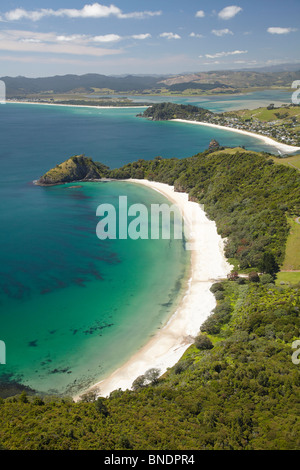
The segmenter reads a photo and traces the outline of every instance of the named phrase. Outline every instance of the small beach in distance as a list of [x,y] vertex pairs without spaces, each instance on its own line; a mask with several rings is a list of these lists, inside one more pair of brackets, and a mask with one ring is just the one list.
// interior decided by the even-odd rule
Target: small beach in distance
[[300,151],[300,147],[293,146],[278,142],[266,136],[235,128],[224,126],[203,122],[194,121],[179,119],[174,119],[173,122],[177,122],[202,126],[205,126],[221,130],[226,130],[232,132],[238,133],[246,136],[253,137],[262,140],[266,144],[277,148],[280,152],[287,153],[293,153],[297,151]]

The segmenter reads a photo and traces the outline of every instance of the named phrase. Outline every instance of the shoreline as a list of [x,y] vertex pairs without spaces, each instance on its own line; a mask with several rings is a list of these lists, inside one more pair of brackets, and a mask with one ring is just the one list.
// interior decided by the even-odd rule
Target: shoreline
[[34,102],[16,101],[12,101],[6,100],[6,104],[26,104],[33,105],[52,106],[71,107],[78,108],[82,108],[103,109],[126,109],[147,108],[150,106],[138,106],[140,105],[134,106],[100,106],[94,105],[96,106],[86,105],[78,105],[54,103],[46,103]]
[[233,128],[204,122],[195,121],[179,119],[174,119],[170,122],[178,122],[183,123],[194,124],[202,126],[212,127],[217,129],[229,131],[256,138],[262,140],[266,144],[272,146],[285,153],[293,153],[297,151],[300,151],[300,147],[293,146],[286,144],[278,142],[269,137],[240,129]]
[[[226,130],[262,140],[265,144],[276,148],[279,152],[288,153],[292,153],[300,151],[300,147],[298,147],[278,142],[269,137],[240,129],[233,128],[210,123],[189,120],[177,119],[173,119],[169,122],[175,122],[191,124],[210,127],[222,130]],[[79,108],[102,109],[143,109],[151,107],[151,106],[105,106],[77,105],[53,103],[41,103],[17,101],[11,101],[7,100],[6,103],[11,104],[27,104],[31,105],[52,106],[68,107]]]
[[227,261],[224,255],[224,240],[218,235],[215,222],[209,220],[198,203],[188,201],[188,193],[178,193],[174,191],[174,187],[161,183],[131,179],[125,181],[134,184],[141,184],[159,192],[173,203],[177,205],[184,219],[188,234],[189,243],[192,248],[190,269],[191,275],[185,292],[180,300],[176,310],[163,327],[157,331],[151,339],[124,364],[116,370],[81,394],[73,398],[78,401],[80,396],[88,391],[95,391],[98,396],[108,396],[112,391],[120,388],[123,390],[130,389],[134,380],[151,368],[160,369],[160,376],[169,368],[174,366],[193,342],[199,331],[201,326],[216,305],[215,297],[210,291],[211,285],[218,280],[225,278],[232,268]]

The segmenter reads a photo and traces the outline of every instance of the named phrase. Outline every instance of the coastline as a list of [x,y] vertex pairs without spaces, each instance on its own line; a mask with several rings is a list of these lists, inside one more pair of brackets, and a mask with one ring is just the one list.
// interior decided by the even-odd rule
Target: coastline
[[[297,151],[300,151],[300,147],[293,146],[286,144],[278,142],[269,137],[240,129],[233,128],[210,123],[189,120],[179,119],[172,119],[171,122],[175,122],[191,124],[210,127],[222,130],[226,130],[262,140],[265,144],[277,148],[278,151],[286,154],[289,153],[293,153]],[[151,107],[151,106],[104,106],[78,105],[65,104],[53,103],[41,103],[18,101],[11,101],[7,100],[6,103],[11,104],[24,104],[46,106],[53,106],[68,107],[79,108],[102,109],[143,109]]]
[[71,107],[78,108],[82,108],[103,109],[126,109],[147,108],[150,106],[138,106],[140,105],[134,106],[99,106],[83,105],[79,105],[52,103],[29,102],[21,101],[11,101],[7,100],[6,103],[9,104],[27,104],[31,105],[52,106]]
[[270,145],[276,148],[280,151],[286,153],[293,153],[297,151],[300,151],[300,147],[297,147],[278,142],[274,140],[269,137],[240,129],[233,128],[214,124],[203,122],[194,121],[179,119],[173,119],[171,121],[198,125],[212,127],[217,129],[230,131],[252,137],[262,140],[265,144]]
[[[151,368],[160,369],[161,376],[170,367],[175,365],[189,346],[193,344],[195,336],[199,333],[200,326],[206,319],[216,305],[215,297],[210,291],[210,287],[216,280],[224,278],[232,269],[224,255],[224,240],[218,235],[215,222],[209,220],[206,216],[204,211],[199,204],[188,200],[188,194],[175,192],[173,187],[162,183],[131,179],[125,181],[135,184],[141,184],[159,192],[173,203],[177,205],[184,219],[188,234],[188,240],[192,247],[191,256],[191,276],[188,282],[187,289],[176,310],[167,323],[137,352],[124,364],[108,376],[88,389],[96,392],[98,396],[108,396],[112,391],[120,388],[123,390],[130,389],[134,380]],[[77,401],[82,393],[73,398]]]

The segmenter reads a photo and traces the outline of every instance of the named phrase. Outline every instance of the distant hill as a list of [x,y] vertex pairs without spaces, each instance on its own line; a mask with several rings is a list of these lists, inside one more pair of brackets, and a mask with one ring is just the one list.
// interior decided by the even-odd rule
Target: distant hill
[[93,88],[100,89],[109,89],[117,92],[138,91],[155,88],[160,81],[166,77],[138,76],[129,75],[125,77],[114,77],[96,74],[87,74],[82,76],[72,75],[58,76],[39,78],[28,78],[20,76],[15,78],[9,77],[0,78],[5,82],[8,96],[17,94],[38,93],[52,91],[55,93],[66,93],[79,90],[83,92],[94,92]]
[[245,89],[258,88],[268,88],[273,86],[282,87],[290,87],[293,81],[300,79],[300,64],[299,71],[283,71],[271,72],[242,70],[238,71],[217,71],[175,75],[171,76],[131,75],[116,77],[96,74],[55,76],[39,78],[13,77],[0,77],[6,84],[8,98],[22,97],[32,94],[51,93],[55,94],[78,93],[90,94],[98,91],[103,93],[107,91],[117,93],[169,93],[181,93],[188,90],[206,93],[235,93]]
[[180,84],[186,84],[187,89],[191,83],[204,84],[214,84],[220,87],[221,85],[239,89],[254,87],[264,87],[279,86],[290,87],[293,81],[300,79],[300,64],[299,67],[299,71],[268,72],[248,71],[216,71],[178,75],[165,79],[161,83],[169,87]]

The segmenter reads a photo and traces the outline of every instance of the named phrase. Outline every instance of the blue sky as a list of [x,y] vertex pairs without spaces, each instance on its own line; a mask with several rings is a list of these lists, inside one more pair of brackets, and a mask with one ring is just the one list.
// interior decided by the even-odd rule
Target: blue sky
[[111,2],[100,2],[73,0],[43,0],[38,2],[30,0],[0,2],[0,76],[10,75],[43,76],[72,73],[134,74],[165,74],[254,67],[284,63],[300,62],[299,46],[300,42],[300,0],[206,0],[202,1],[188,0],[118,0]]

